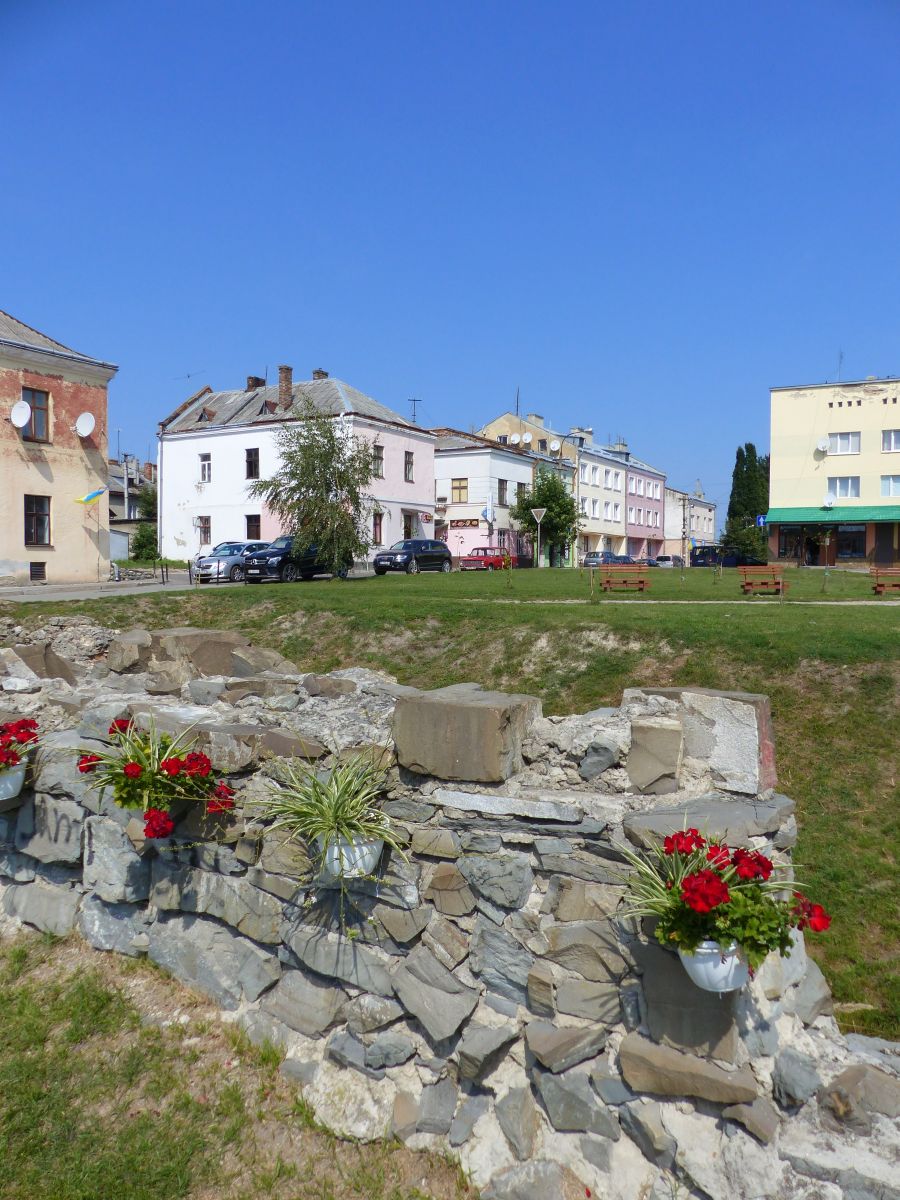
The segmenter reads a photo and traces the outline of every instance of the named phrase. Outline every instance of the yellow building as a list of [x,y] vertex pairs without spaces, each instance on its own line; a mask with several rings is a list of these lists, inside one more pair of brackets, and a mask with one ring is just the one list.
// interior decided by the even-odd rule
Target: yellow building
[[827,565],[872,562],[888,564],[900,561],[900,378],[886,378],[847,383],[772,388],[771,398],[770,503],[768,522],[772,555],[814,565]]

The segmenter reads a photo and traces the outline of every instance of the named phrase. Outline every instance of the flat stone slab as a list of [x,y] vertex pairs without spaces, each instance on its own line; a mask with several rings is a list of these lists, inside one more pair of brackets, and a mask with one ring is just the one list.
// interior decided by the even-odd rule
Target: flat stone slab
[[82,836],[86,813],[82,807],[73,801],[40,793],[25,802],[20,811],[17,824],[15,845],[18,850],[46,863],[74,863],[80,861],[82,854]]
[[264,943],[279,942],[283,915],[283,905],[276,897],[255,887],[245,879],[187,867],[170,866],[158,860],[154,864],[151,903],[161,910],[178,910],[205,914],[218,918],[248,937]]
[[551,1072],[537,1071],[535,1075],[535,1084],[554,1129],[561,1132],[589,1132],[615,1140],[619,1140],[620,1132],[618,1120],[610,1110],[598,1102],[587,1075],[573,1072],[561,1076]]
[[506,1050],[518,1036],[518,1029],[514,1024],[500,1027],[492,1027],[469,1024],[457,1048],[460,1079],[475,1081],[494,1068]]
[[388,997],[393,996],[394,990],[389,970],[391,960],[387,955],[377,949],[366,946],[337,934],[313,927],[287,924],[282,930],[282,940],[303,964],[323,976],[339,979],[365,991]]
[[677,790],[679,770],[681,766],[683,751],[682,725],[680,720],[659,717],[655,718],[635,719],[631,725],[631,744],[626,763],[629,778],[636,790],[646,793],[661,794]]
[[657,944],[637,942],[630,948],[643,977],[643,987],[647,1010],[647,1021],[651,1038],[675,1048],[733,1063],[737,1053],[739,1038],[735,1015],[735,993],[718,994],[700,989],[689,978],[676,955]]
[[535,957],[507,931],[496,926],[486,916],[480,915],[476,919],[476,925],[471,942],[469,964],[474,974],[478,975],[488,989],[523,1005],[527,1000],[528,979]]
[[579,1063],[595,1057],[607,1042],[607,1030],[603,1028],[559,1028],[547,1021],[533,1021],[526,1028],[526,1041],[528,1048],[538,1061],[551,1072],[560,1073]]
[[261,1003],[262,1010],[284,1024],[308,1037],[319,1037],[336,1023],[346,998],[346,992],[332,984],[316,980],[298,970],[285,970],[277,984],[266,994]]
[[620,1064],[625,1080],[634,1091],[655,1094],[681,1096],[693,1096],[725,1104],[751,1103],[756,1099],[758,1091],[755,1079],[749,1068],[728,1071],[707,1060],[652,1042],[635,1031],[625,1037],[619,1049]]
[[421,946],[414,949],[395,969],[392,976],[393,988],[406,1010],[416,1017],[434,1041],[440,1041],[453,1035],[478,1004],[478,992],[462,983],[435,958],[427,948]]
[[2,894],[3,909],[7,916],[15,918],[40,930],[61,937],[67,935],[73,928],[80,898],[80,894],[72,889],[37,881],[32,883],[9,885]]
[[516,909],[522,907],[530,894],[533,882],[533,875],[527,855],[506,853],[490,855],[469,854],[459,858],[457,863],[458,869],[477,894],[502,907]]
[[281,967],[275,955],[265,951],[254,943],[215,921],[204,917],[187,915],[160,919],[148,929],[149,942],[148,956],[182,982],[203,992],[225,1008],[231,1010],[238,1008],[243,1001],[253,1001],[280,979]]
[[151,872],[150,859],[137,854],[130,840],[117,822],[102,816],[91,816],[85,822],[84,883],[101,899],[110,903],[133,903],[147,899],[149,895]]
[[748,845],[752,838],[774,832],[794,811],[794,802],[777,794],[772,801],[732,798],[713,793],[672,807],[656,808],[647,812],[630,814],[623,822],[626,835],[634,844],[646,848],[670,834],[688,827],[695,827],[710,840],[724,841],[731,845]]
[[535,799],[519,796],[479,793],[446,789],[437,789],[431,798],[441,806],[479,814],[520,817],[530,819],[576,824],[582,820],[585,810],[579,805],[568,802],[551,799],[552,793],[547,793],[545,799]]

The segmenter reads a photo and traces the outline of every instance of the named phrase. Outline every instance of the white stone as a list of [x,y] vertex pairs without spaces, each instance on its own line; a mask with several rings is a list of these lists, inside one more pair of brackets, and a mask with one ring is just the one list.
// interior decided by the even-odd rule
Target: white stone
[[493,1176],[517,1161],[501,1128],[492,1107],[477,1120],[469,1139],[459,1150],[461,1165],[477,1188],[484,1188]]
[[472,812],[495,815],[508,815],[569,823],[581,822],[583,809],[580,803],[567,803],[545,792],[538,801],[507,794],[488,794],[468,792],[441,788],[435,791],[434,798],[436,803],[465,812]]
[[340,1068],[330,1060],[324,1059],[313,1082],[303,1089],[304,1099],[312,1105],[318,1120],[339,1136],[366,1142],[374,1141],[389,1135],[394,1099],[397,1089],[391,1079],[374,1080],[356,1071]]

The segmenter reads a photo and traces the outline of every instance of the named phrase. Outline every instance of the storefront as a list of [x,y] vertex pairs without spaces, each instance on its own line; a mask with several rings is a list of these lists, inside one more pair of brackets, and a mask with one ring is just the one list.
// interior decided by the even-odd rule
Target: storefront
[[844,506],[827,509],[771,509],[768,515],[770,553],[780,559],[810,566],[846,566],[871,564],[890,565],[900,562],[900,505],[886,505],[881,507],[863,506],[856,508]]

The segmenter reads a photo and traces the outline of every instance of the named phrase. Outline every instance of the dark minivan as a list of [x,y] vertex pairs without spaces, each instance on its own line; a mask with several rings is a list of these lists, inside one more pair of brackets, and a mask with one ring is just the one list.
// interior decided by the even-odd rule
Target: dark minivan
[[[299,579],[310,580],[317,574],[331,573],[330,568],[318,562],[316,545],[311,545],[295,553],[293,549],[294,539],[289,536],[282,536],[273,541],[267,548],[248,557],[245,561],[245,582],[250,583],[260,583],[266,580],[289,582]],[[349,559],[345,568],[337,574],[344,578],[352,565]]]
[[390,571],[403,571],[409,574],[414,574],[426,570],[438,570],[446,573],[452,571],[452,557],[446,544],[439,540],[415,539],[406,539],[375,555],[373,563],[375,575],[383,575]]

